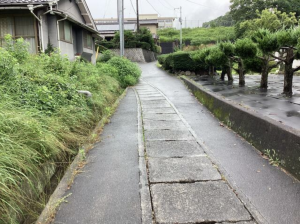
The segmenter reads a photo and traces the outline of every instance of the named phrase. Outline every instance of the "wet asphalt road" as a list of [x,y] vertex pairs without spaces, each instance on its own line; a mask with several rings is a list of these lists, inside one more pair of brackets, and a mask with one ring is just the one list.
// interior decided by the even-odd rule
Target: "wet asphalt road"
[[258,151],[232,131],[220,126],[219,122],[205,107],[201,105],[178,78],[170,75],[156,67],[156,62],[140,65],[143,71],[142,80],[152,85],[162,91],[174,105],[195,132],[200,140],[207,149],[208,153],[212,155],[221,168],[226,173],[225,177],[243,194],[250,203],[269,224],[300,224],[300,183],[279,169],[270,165],[266,160],[262,158]]

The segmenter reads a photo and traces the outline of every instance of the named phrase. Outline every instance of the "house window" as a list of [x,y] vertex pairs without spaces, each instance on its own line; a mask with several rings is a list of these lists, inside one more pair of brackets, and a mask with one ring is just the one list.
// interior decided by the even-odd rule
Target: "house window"
[[84,48],[87,48],[92,49],[93,40],[91,34],[86,31],[84,31],[83,34],[83,42]]
[[59,22],[59,26],[60,40],[63,41],[67,42],[72,43],[72,26],[70,22],[66,20]]
[[10,34],[14,39],[22,37],[25,41],[29,43],[29,52],[32,53],[36,53],[37,46],[36,39],[35,27],[34,18],[31,16],[10,16],[6,17],[0,17],[0,46],[3,46],[4,42],[4,39],[7,34]]

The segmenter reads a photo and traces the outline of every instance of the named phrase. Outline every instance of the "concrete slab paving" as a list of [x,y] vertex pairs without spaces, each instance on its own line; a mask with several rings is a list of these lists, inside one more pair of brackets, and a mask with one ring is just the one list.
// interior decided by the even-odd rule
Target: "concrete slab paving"
[[142,96],[147,97],[145,96],[150,97],[157,97],[161,96],[161,94],[157,92],[150,92],[152,93],[148,92],[148,93],[143,92],[139,92],[139,96],[140,96],[144,97]]
[[157,114],[174,114],[176,113],[174,109],[171,107],[165,107],[163,108],[147,108],[143,109],[143,114],[154,114],[152,113]]
[[144,129],[147,130],[182,130],[186,129],[186,127],[184,123],[182,121],[178,120],[165,121],[157,120],[148,120],[147,117],[144,121]]
[[149,141],[150,140],[164,140],[171,141],[190,140],[194,140],[194,138],[189,131],[175,130],[145,130],[145,139]]
[[145,114],[143,117],[143,119],[148,120],[165,121],[179,121],[182,119],[176,114]]
[[188,158],[148,158],[149,170],[149,175],[150,183],[157,183],[178,182],[190,182],[201,181],[216,180],[220,180],[221,176],[218,171],[213,165],[211,161],[205,156],[200,157]]
[[183,184],[156,184],[151,186],[151,190],[153,199],[153,206],[157,223],[190,223],[213,222],[234,222],[252,220],[251,216],[240,201],[228,186],[227,184],[221,181],[216,181],[210,182]]
[[192,157],[204,155],[204,151],[203,150],[196,141],[146,141],[146,150],[149,157],[157,157],[161,158],[168,157]]
[[162,100],[166,99],[163,97],[140,97],[140,100],[143,101],[151,101]]
[[228,223],[230,222],[216,223],[217,224],[258,224],[256,222],[252,221],[243,221],[241,222],[237,222],[231,223],[233,222]]
[[149,101],[145,101],[141,100],[141,104],[144,105],[159,104],[161,104],[168,103],[166,99],[162,99],[164,100],[157,100]]
[[167,108],[169,107],[170,109],[171,105],[167,102],[165,102],[163,103],[149,104],[142,105],[142,109],[146,109],[159,108]]

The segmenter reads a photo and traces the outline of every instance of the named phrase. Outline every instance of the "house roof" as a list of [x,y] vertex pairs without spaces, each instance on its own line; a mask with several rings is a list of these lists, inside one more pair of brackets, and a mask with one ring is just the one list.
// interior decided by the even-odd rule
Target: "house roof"
[[65,17],[67,16],[67,20],[68,20],[80,26],[81,27],[86,29],[87,30],[88,30],[99,37],[101,37],[99,31],[98,33],[97,29],[94,29],[91,27],[78,21],[71,16],[65,12],[58,10],[53,10],[54,13],[60,16]]
[[[76,0],[76,4],[77,4],[82,16],[84,19],[87,25],[91,27],[96,30],[97,29],[94,21],[87,4],[85,0]],[[41,5],[48,4],[49,2],[53,2],[53,0],[0,0],[0,6],[3,5],[8,6],[19,5],[38,4],[43,4]],[[60,0],[56,0],[58,1]]]
[[42,4],[47,3],[53,0],[0,0],[0,4],[11,5],[32,4]]

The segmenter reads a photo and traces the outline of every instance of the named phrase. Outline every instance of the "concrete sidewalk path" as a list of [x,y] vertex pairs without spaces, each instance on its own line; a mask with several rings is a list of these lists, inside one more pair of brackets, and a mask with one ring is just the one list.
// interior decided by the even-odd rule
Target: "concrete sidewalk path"
[[72,194],[65,200],[69,202],[61,204],[54,223],[59,224],[165,224],[169,223],[180,224],[194,223],[219,224],[300,224],[300,185],[298,181],[289,176],[281,170],[268,164],[267,160],[263,159],[256,149],[232,131],[219,124],[218,120],[203,106],[196,99],[185,87],[180,80],[157,68],[154,62],[140,65],[143,71],[141,83],[128,91],[126,97],[122,100],[110,123],[106,125],[101,136],[101,141],[87,154],[87,164],[75,178],[73,186],[65,195]]
[[200,146],[187,125],[168,100],[161,92],[149,85],[145,84],[141,84],[136,87],[141,104],[144,130],[145,148],[146,159],[148,170],[148,176],[152,202],[153,218],[155,223],[235,223],[254,224],[253,218],[245,206],[226,181],[223,180],[217,168],[212,162],[208,156]]
[[77,223],[84,224],[137,224],[141,223],[142,214],[141,211],[141,204],[139,190],[139,170],[138,149],[137,126],[137,103],[135,94],[133,90],[129,89],[127,95],[121,102],[115,114],[111,119],[110,123],[106,125],[101,136],[101,142],[95,145],[95,148],[90,151],[87,157],[87,164],[84,168],[81,173],[76,176],[72,187],[65,195],[72,194],[66,199],[69,203],[62,203],[56,216],[54,224],[73,224]]
[[[220,124],[218,119],[213,116],[207,108],[200,104],[184,85],[181,80],[158,68],[155,63],[140,64],[143,72],[142,77],[143,84],[148,84],[161,92],[173,105],[181,116],[185,120],[197,137],[197,141],[200,142],[202,147],[221,171],[223,178],[227,180],[248,208],[259,223],[282,224],[300,224],[300,182],[287,174],[279,168],[270,165],[268,161],[264,159],[258,151],[246,141],[231,130]],[[155,91],[154,97],[161,97]],[[155,110],[161,112],[161,108]],[[155,137],[165,136],[161,134]],[[155,153],[157,154],[157,150],[149,154]],[[178,122],[177,120],[170,123]],[[154,124],[147,124],[149,126]]]

